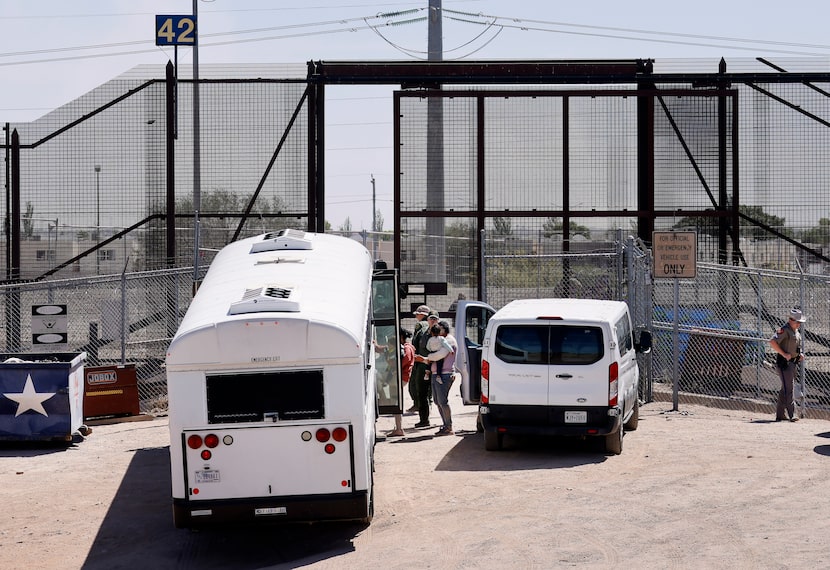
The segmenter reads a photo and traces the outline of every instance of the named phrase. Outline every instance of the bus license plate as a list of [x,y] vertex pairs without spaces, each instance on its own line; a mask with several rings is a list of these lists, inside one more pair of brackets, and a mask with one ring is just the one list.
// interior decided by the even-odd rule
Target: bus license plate
[[209,471],[196,471],[196,483],[207,483],[220,482],[220,472],[215,470],[211,470]]
[[276,515],[282,515],[287,514],[287,507],[269,507],[267,508],[255,508],[255,516]]
[[564,419],[565,423],[587,423],[587,411],[565,411],[565,415]]

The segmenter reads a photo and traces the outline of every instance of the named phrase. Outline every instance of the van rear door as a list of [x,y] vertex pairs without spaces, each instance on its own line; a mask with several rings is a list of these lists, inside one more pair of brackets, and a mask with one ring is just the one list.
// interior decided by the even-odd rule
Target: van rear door
[[493,405],[512,405],[544,407],[548,405],[549,393],[549,368],[548,359],[550,328],[545,322],[537,323],[507,323],[499,325],[492,336],[492,345],[488,348],[489,380],[488,402]]
[[552,325],[550,329],[550,370],[548,400],[548,406],[607,406],[609,401],[609,370],[608,345],[603,327],[598,324],[575,324]]
[[461,392],[463,403],[467,405],[479,403],[481,394],[481,367],[482,347],[487,326],[490,318],[496,311],[491,306],[481,301],[470,301],[462,300],[458,302],[455,317],[455,337],[458,343],[458,351],[456,355],[456,366],[461,376]]

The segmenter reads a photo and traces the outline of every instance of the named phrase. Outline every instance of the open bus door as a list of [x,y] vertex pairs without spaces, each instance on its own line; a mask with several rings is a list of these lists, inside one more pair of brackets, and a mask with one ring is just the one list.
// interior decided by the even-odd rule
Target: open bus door
[[496,311],[491,306],[481,301],[469,301],[463,300],[458,302],[455,318],[455,337],[458,343],[458,352],[456,356],[456,365],[461,376],[461,392],[462,400],[465,405],[479,404],[481,394],[481,368],[482,346],[486,329],[490,318]]
[[375,269],[373,273],[372,290],[372,322],[374,331],[376,384],[378,400],[378,414],[403,414],[404,401],[400,362],[401,358],[399,299],[397,269]]

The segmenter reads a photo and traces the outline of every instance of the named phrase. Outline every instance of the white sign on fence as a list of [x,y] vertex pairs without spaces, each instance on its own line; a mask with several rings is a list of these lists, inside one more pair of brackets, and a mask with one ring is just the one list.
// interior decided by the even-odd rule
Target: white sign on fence
[[654,278],[696,278],[696,267],[697,233],[692,231],[674,232],[662,232],[654,231],[652,241],[654,260]]
[[33,346],[38,347],[48,345],[50,349],[65,349],[68,345],[67,320],[67,304],[50,304],[48,305],[32,305],[31,329]]

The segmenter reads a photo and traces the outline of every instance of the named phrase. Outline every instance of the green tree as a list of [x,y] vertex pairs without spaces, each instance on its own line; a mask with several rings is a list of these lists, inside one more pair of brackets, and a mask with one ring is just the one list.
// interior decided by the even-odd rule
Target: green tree
[[26,212],[22,216],[22,220],[23,232],[22,239],[27,240],[32,239],[34,231],[33,216],[34,210],[33,206],[31,202],[26,202]]
[[512,222],[510,218],[498,217],[494,217],[493,222],[494,228],[492,233],[496,236],[500,236],[504,237],[512,235]]
[[454,221],[449,223],[446,227],[445,233],[446,237],[474,238],[476,233],[474,224],[472,222]]
[[[543,225],[543,233],[544,237],[549,238],[554,236],[563,234],[564,224],[560,218],[548,218]],[[580,235],[590,240],[590,229],[586,226],[579,225],[572,221],[570,221],[568,226],[570,238],[579,235]]]
[[801,241],[807,243],[818,244],[826,248],[830,243],[830,219],[826,218],[822,218],[818,220],[818,225],[803,231],[801,235]]
[[[785,235],[790,235],[791,231],[785,228],[785,218],[765,213],[762,206],[741,205],[738,211],[749,219],[740,218],[740,228],[741,236],[755,240],[764,240],[775,239],[776,235],[765,229],[760,224],[773,229]],[[718,235],[718,219],[698,216],[688,216],[681,219],[674,225],[674,229],[692,229],[701,234],[714,236]]]

